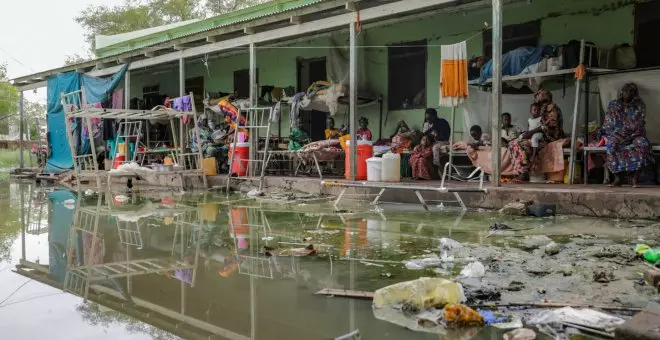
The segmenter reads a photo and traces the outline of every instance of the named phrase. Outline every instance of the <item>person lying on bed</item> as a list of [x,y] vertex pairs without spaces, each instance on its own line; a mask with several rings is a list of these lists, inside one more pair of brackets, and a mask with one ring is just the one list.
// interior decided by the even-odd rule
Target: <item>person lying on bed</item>
[[400,120],[397,124],[394,134],[390,137],[391,141],[390,146],[391,151],[395,153],[401,153],[405,150],[410,148],[412,144],[412,134],[411,130],[407,124],[404,120]]
[[415,179],[429,180],[433,178],[434,171],[433,170],[433,137],[426,135],[421,138],[421,143],[414,148],[410,156],[409,163],[412,170],[412,178]]
[[335,122],[333,118],[332,117],[328,117],[326,121],[325,138],[326,140],[339,139],[342,135],[343,134],[339,130],[335,128]]

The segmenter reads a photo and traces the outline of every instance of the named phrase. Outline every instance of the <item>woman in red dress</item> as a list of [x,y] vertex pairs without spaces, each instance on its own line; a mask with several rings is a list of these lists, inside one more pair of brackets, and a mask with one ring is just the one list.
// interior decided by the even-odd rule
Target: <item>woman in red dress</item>
[[414,148],[411,154],[409,162],[412,170],[412,175],[413,179],[419,179],[428,180],[433,179],[433,144],[432,137],[426,135],[423,136],[419,145]]

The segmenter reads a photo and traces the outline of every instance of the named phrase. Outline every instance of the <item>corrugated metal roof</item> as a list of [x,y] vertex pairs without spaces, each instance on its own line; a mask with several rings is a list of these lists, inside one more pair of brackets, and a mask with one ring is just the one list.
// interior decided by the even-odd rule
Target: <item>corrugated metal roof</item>
[[143,36],[137,37],[100,48],[96,50],[97,57],[101,58],[119,54],[162,43],[172,40],[207,31],[231,25],[250,21],[277,14],[302,8],[331,0],[274,0],[269,2],[237,11],[223,14],[181,26],[168,29]]
[[95,45],[96,49],[103,49],[109,46],[120,44],[132,40],[148,36],[149,35],[166,31],[174,28],[184,26],[200,20],[198,19],[194,19],[192,20],[182,21],[161,26],[153,27],[130,32],[113,35],[95,35]]

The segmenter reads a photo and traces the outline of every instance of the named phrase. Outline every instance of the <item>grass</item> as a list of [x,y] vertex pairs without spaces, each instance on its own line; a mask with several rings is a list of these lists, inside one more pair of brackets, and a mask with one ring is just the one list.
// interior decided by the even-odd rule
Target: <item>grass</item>
[[[19,167],[19,157],[20,151],[16,150],[0,149],[0,169],[6,172],[10,169]],[[31,155],[29,150],[23,150],[24,162],[24,167],[30,167],[30,159]],[[32,158],[33,164],[36,164],[36,158],[34,157]]]

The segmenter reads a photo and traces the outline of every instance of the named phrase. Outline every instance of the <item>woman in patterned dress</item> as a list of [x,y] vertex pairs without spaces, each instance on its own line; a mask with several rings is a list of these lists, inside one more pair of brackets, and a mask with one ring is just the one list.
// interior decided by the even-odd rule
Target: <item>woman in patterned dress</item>
[[632,186],[636,187],[640,172],[651,160],[650,144],[646,136],[645,125],[645,114],[646,106],[640,97],[637,86],[631,82],[621,87],[616,100],[609,103],[603,126],[599,132],[601,138],[605,138],[605,145],[607,156],[606,165],[614,175],[614,179],[609,186],[621,186],[621,174],[625,172],[632,173]]
[[[561,110],[553,101],[552,93],[545,89],[541,89],[535,93],[534,102],[540,106],[542,118],[541,117],[542,126],[541,131],[543,134],[542,142],[549,143],[565,138],[565,134],[563,128],[563,116]],[[514,163],[514,169],[520,174],[512,181],[515,183],[525,183],[529,181],[529,174],[531,165],[530,160],[532,153],[532,146],[529,139],[537,130],[525,132],[522,140],[516,139],[510,142],[509,147]],[[544,147],[540,145],[539,148]]]

